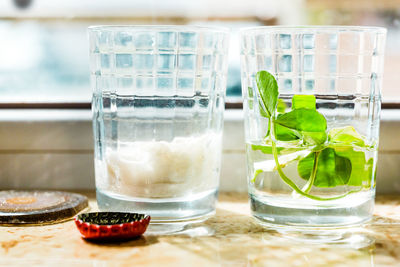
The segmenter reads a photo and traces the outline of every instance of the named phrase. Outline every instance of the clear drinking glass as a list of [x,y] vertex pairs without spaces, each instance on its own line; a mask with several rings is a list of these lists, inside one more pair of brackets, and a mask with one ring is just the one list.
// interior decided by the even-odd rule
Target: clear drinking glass
[[141,212],[151,215],[153,222],[189,221],[204,218],[214,212],[219,183],[223,118],[227,65],[228,32],[224,29],[204,27],[178,26],[94,26],[89,28],[91,71],[93,94],[93,124],[95,143],[95,173],[98,205],[101,210],[130,211]]
[[244,103],[248,190],[253,214],[261,223],[301,227],[329,227],[359,224],[370,219],[373,211],[375,190],[375,180],[379,131],[379,124],[384,47],[386,35],[385,28],[369,27],[277,27],[244,28],[241,33],[242,85]]

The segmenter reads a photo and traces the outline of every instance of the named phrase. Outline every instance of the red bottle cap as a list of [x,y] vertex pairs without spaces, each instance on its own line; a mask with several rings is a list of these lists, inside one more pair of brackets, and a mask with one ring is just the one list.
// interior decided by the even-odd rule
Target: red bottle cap
[[119,212],[96,212],[92,213],[84,213],[77,215],[74,219],[75,223],[83,238],[93,240],[127,239],[130,239],[141,236],[146,230],[150,221],[151,217],[147,215],[135,213]]

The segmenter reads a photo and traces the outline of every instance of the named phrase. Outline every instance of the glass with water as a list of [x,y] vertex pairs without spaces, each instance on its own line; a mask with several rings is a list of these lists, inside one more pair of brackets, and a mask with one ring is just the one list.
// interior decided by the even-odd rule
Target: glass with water
[[376,168],[379,131],[379,121],[383,67],[383,58],[386,30],[382,28],[366,27],[260,27],[242,30],[241,34],[242,86],[244,102],[248,187],[252,213],[261,223],[299,227],[333,227],[359,224],[371,218],[374,204]]
[[94,26],[89,29],[91,70],[93,92],[93,124],[95,143],[95,173],[98,205],[101,210],[131,211],[151,214],[153,222],[171,222],[201,220],[214,212],[219,182],[224,102],[226,84],[228,33],[223,29],[203,27],[173,26]]

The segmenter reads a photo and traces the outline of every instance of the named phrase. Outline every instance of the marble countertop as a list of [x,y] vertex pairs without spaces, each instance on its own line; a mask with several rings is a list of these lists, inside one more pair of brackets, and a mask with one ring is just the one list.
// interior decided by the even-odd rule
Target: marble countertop
[[[139,265],[156,266],[324,266],[400,266],[400,196],[378,196],[373,221],[363,227],[349,229],[340,234],[332,235],[326,232],[324,236],[311,233],[283,232],[279,230],[264,228],[256,223],[250,215],[250,211],[246,195],[242,194],[225,193],[220,196],[216,215],[205,222],[196,224],[171,234],[155,234],[156,229],[152,228],[139,239],[121,243],[93,243],[83,240],[72,221],[46,226],[14,227],[0,227],[0,266],[22,265],[31,266],[131,266]],[[92,209],[97,209],[93,198],[90,204]],[[320,241],[323,236],[325,242]]]

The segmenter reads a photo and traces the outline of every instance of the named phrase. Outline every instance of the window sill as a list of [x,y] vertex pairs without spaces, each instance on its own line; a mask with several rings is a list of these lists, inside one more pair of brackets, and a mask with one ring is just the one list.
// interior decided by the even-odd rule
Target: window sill
[[[31,188],[88,189],[94,189],[93,152],[93,147],[91,117],[91,111],[86,109],[77,110],[59,109],[46,110],[36,109],[32,110],[22,109],[3,109],[0,113],[0,187],[6,189]],[[240,109],[229,109],[225,113],[223,156],[220,191],[234,191],[243,192],[247,191],[246,178],[244,140],[243,114]],[[381,122],[380,145],[377,176],[377,193],[400,193],[400,181],[396,178],[400,172],[400,143],[397,138],[400,128],[400,109],[382,110]]]

